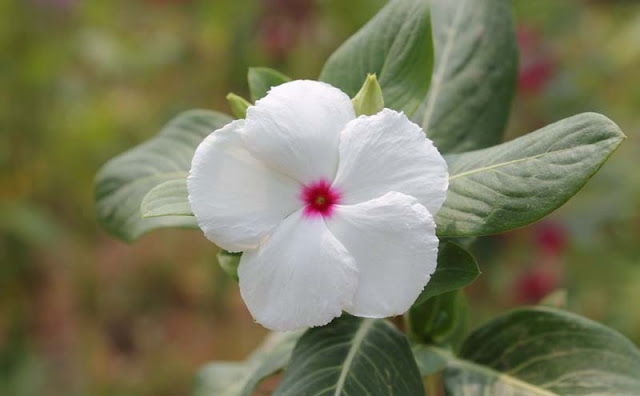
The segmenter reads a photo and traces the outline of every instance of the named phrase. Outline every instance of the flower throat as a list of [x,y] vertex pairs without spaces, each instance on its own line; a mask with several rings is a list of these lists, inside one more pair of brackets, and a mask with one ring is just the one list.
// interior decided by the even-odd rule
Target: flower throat
[[336,189],[331,187],[330,183],[323,179],[322,180],[309,184],[303,186],[303,187],[300,199],[305,203],[304,213],[304,217],[331,216],[335,205],[339,203],[340,195]]

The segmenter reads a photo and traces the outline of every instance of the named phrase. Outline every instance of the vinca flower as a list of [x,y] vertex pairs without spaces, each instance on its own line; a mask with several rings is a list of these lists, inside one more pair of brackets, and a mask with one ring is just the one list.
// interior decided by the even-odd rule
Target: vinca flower
[[435,269],[438,245],[433,218],[444,201],[448,185],[448,175],[445,161],[421,129],[401,113],[386,108],[375,115],[356,117],[351,99],[340,90],[325,83],[300,80],[273,87],[266,97],[247,109],[246,119],[234,121],[209,135],[196,149],[188,181],[189,200],[198,223],[207,238],[222,248],[234,252],[243,252],[238,271],[241,295],[255,320],[269,329],[285,330],[324,325],[345,311],[360,317],[382,318],[405,313],[426,285]]

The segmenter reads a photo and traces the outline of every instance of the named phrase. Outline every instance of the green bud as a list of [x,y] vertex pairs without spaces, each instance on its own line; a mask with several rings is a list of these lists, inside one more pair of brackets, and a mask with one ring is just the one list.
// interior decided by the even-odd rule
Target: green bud
[[368,75],[361,89],[352,100],[353,105],[355,110],[356,116],[365,115],[374,115],[384,109],[384,103],[382,91],[375,74],[368,74]]
[[230,105],[232,113],[236,118],[240,119],[244,119],[246,116],[246,110],[251,104],[246,100],[240,96],[233,93],[229,93],[226,97]]
[[568,294],[566,289],[556,289],[550,293],[545,296],[539,303],[539,305],[548,306],[554,308],[563,309],[567,309],[568,301]]
[[226,274],[227,274],[231,277],[236,281],[238,281],[238,272],[237,272],[240,260],[242,253],[232,253],[225,250],[220,250],[217,255],[217,259],[219,264]]

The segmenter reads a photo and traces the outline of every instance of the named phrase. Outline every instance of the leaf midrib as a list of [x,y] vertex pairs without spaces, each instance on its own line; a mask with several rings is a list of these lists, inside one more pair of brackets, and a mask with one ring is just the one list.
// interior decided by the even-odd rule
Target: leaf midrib
[[353,338],[351,346],[343,363],[339,378],[335,388],[334,396],[341,396],[349,372],[359,348],[368,332],[375,322],[374,319],[366,319],[361,322],[360,328],[356,332]]
[[521,158],[501,163],[495,164],[489,166],[483,167],[478,168],[463,172],[449,177],[449,181],[454,180],[458,178],[465,177],[473,174],[491,170],[496,169],[518,163],[536,159],[541,158],[548,155],[557,154],[568,151],[573,151],[578,146],[573,146],[575,147],[571,147],[559,150],[551,151],[547,151],[543,153],[528,157]]
[[433,346],[428,346],[433,352],[442,357],[447,361],[447,368],[457,367],[458,368],[481,373],[487,376],[498,378],[503,381],[522,389],[531,391],[540,396],[561,396],[557,394],[526,382],[502,372],[500,372],[486,366],[480,365],[471,361],[454,356],[451,352],[439,347]]
[[462,12],[463,6],[467,2],[463,0],[459,4],[455,14],[443,53],[443,59],[441,65],[436,65],[437,69],[432,79],[431,86],[433,90],[432,94],[428,96],[426,109],[422,124],[424,130],[428,133],[429,125],[437,97],[441,87],[442,80],[448,64],[456,37],[460,29],[460,25],[462,18]]
[[158,178],[167,179],[164,183],[175,179],[179,179],[179,176],[187,176],[189,172],[187,171],[160,172],[137,178],[131,180],[123,184],[108,194],[110,195],[114,195],[123,191],[125,191],[141,183],[147,182],[147,181]]
[[539,396],[560,396],[560,395],[546,390],[534,385],[528,383],[502,372],[499,372],[488,367],[477,364],[467,360],[456,358],[452,358],[447,364],[447,368],[452,367],[456,367],[470,371],[478,372],[484,374],[489,377],[494,377],[499,379],[504,382],[508,383],[521,389],[530,391]]
[[432,345],[429,345],[428,348],[437,355],[445,359],[447,363],[447,368],[455,367],[466,370],[484,374],[488,376],[498,378],[503,381],[520,388],[521,389],[528,390],[540,396],[561,396],[555,393],[523,381],[507,374],[473,362],[469,360],[459,358],[449,351],[443,348]]

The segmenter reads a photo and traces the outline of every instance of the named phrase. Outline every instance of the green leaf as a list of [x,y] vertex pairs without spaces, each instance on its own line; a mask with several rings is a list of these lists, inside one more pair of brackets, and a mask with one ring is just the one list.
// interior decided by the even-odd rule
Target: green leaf
[[452,357],[452,353],[445,349],[431,345],[421,344],[412,345],[412,351],[421,375],[424,377],[438,372],[445,368],[447,363]]
[[440,243],[438,254],[438,265],[428,284],[408,312],[408,322],[412,339],[417,339],[423,342],[445,344],[457,349],[465,334],[467,325],[468,307],[464,295],[458,290],[474,281],[480,273],[477,263],[471,254],[460,246],[450,241]]
[[420,374],[406,337],[384,320],[374,319],[362,319],[344,315],[327,326],[309,329],[300,339],[293,352],[289,368],[273,396],[328,395],[378,395],[383,389],[385,394],[393,394],[406,396],[425,395]]
[[258,385],[263,379],[284,369],[287,365],[296,342],[301,335],[301,331],[282,333],[271,333],[257,350],[245,362],[218,362],[210,363],[200,370],[195,380],[192,396],[251,396]]
[[242,254],[241,252],[235,253],[229,252],[225,250],[220,250],[217,254],[217,259],[219,264],[225,272],[236,281],[240,280],[239,279],[238,274],[238,268]]
[[433,62],[433,53],[428,0],[396,0],[390,2],[370,21],[331,55],[321,72],[320,79],[341,89],[351,97],[356,95],[368,74],[376,74],[384,95],[385,106],[412,115],[424,98],[429,87]]
[[448,241],[440,242],[437,261],[437,267],[429,282],[416,301],[413,305],[418,305],[437,295],[464,287],[474,281],[480,275],[480,270],[477,263],[471,254],[458,244]]
[[153,188],[168,181],[185,179],[190,168],[192,156],[198,144],[210,133],[231,121],[230,117],[219,113],[205,110],[193,110],[182,113],[175,118],[154,138],[110,160],[98,172],[95,182],[95,195],[98,219],[107,232],[119,238],[129,242],[154,229],[166,227],[197,228],[195,218],[190,216],[170,216],[142,218],[140,206],[144,196]]
[[640,351],[628,340],[614,330],[582,317],[550,308],[537,307],[516,310],[491,321],[474,332],[464,343],[459,358],[450,358],[444,373],[445,386],[449,395],[456,396],[485,394],[494,396],[507,395],[533,396],[538,395],[605,395],[628,396],[637,395],[640,388]]
[[606,117],[593,113],[584,113],[560,121],[527,135],[506,143],[486,149],[465,153],[444,156],[449,166],[450,182],[446,201],[436,217],[438,235],[442,237],[455,237],[476,236],[503,232],[530,224],[542,218],[558,208],[579,191],[604,163],[625,137],[618,127]]
[[514,92],[518,69],[518,49],[511,12],[511,2],[506,0],[433,0],[431,7],[435,53],[435,67],[428,96],[413,119],[420,124],[441,152],[462,152],[491,146],[499,143],[502,139]]
[[188,199],[188,193],[187,189],[186,178],[179,178],[162,183],[151,189],[143,198],[140,207],[142,216],[146,218],[150,217],[167,216],[193,216],[193,214]]
[[352,101],[356,116],[365,115],[372,115],[376,114],[384,109],[384,103],[382,91],[375,74],[369,74],[360,90],[352,100]]
[[251,67],[248,72],[248,82],[252,101],[256,101],[266,96],[268,92],[271,88],[292,80],[289,77],[275,70],[264,67]]
[[440,345],[446,345],[454,349],[458,348],[466,334],[468,319],[468,305],[464,295],[459,289],[438,295],[428,300],[421,304],[412,306],[408,313],[408,320],[412,337],[426,343],[434,343]]

